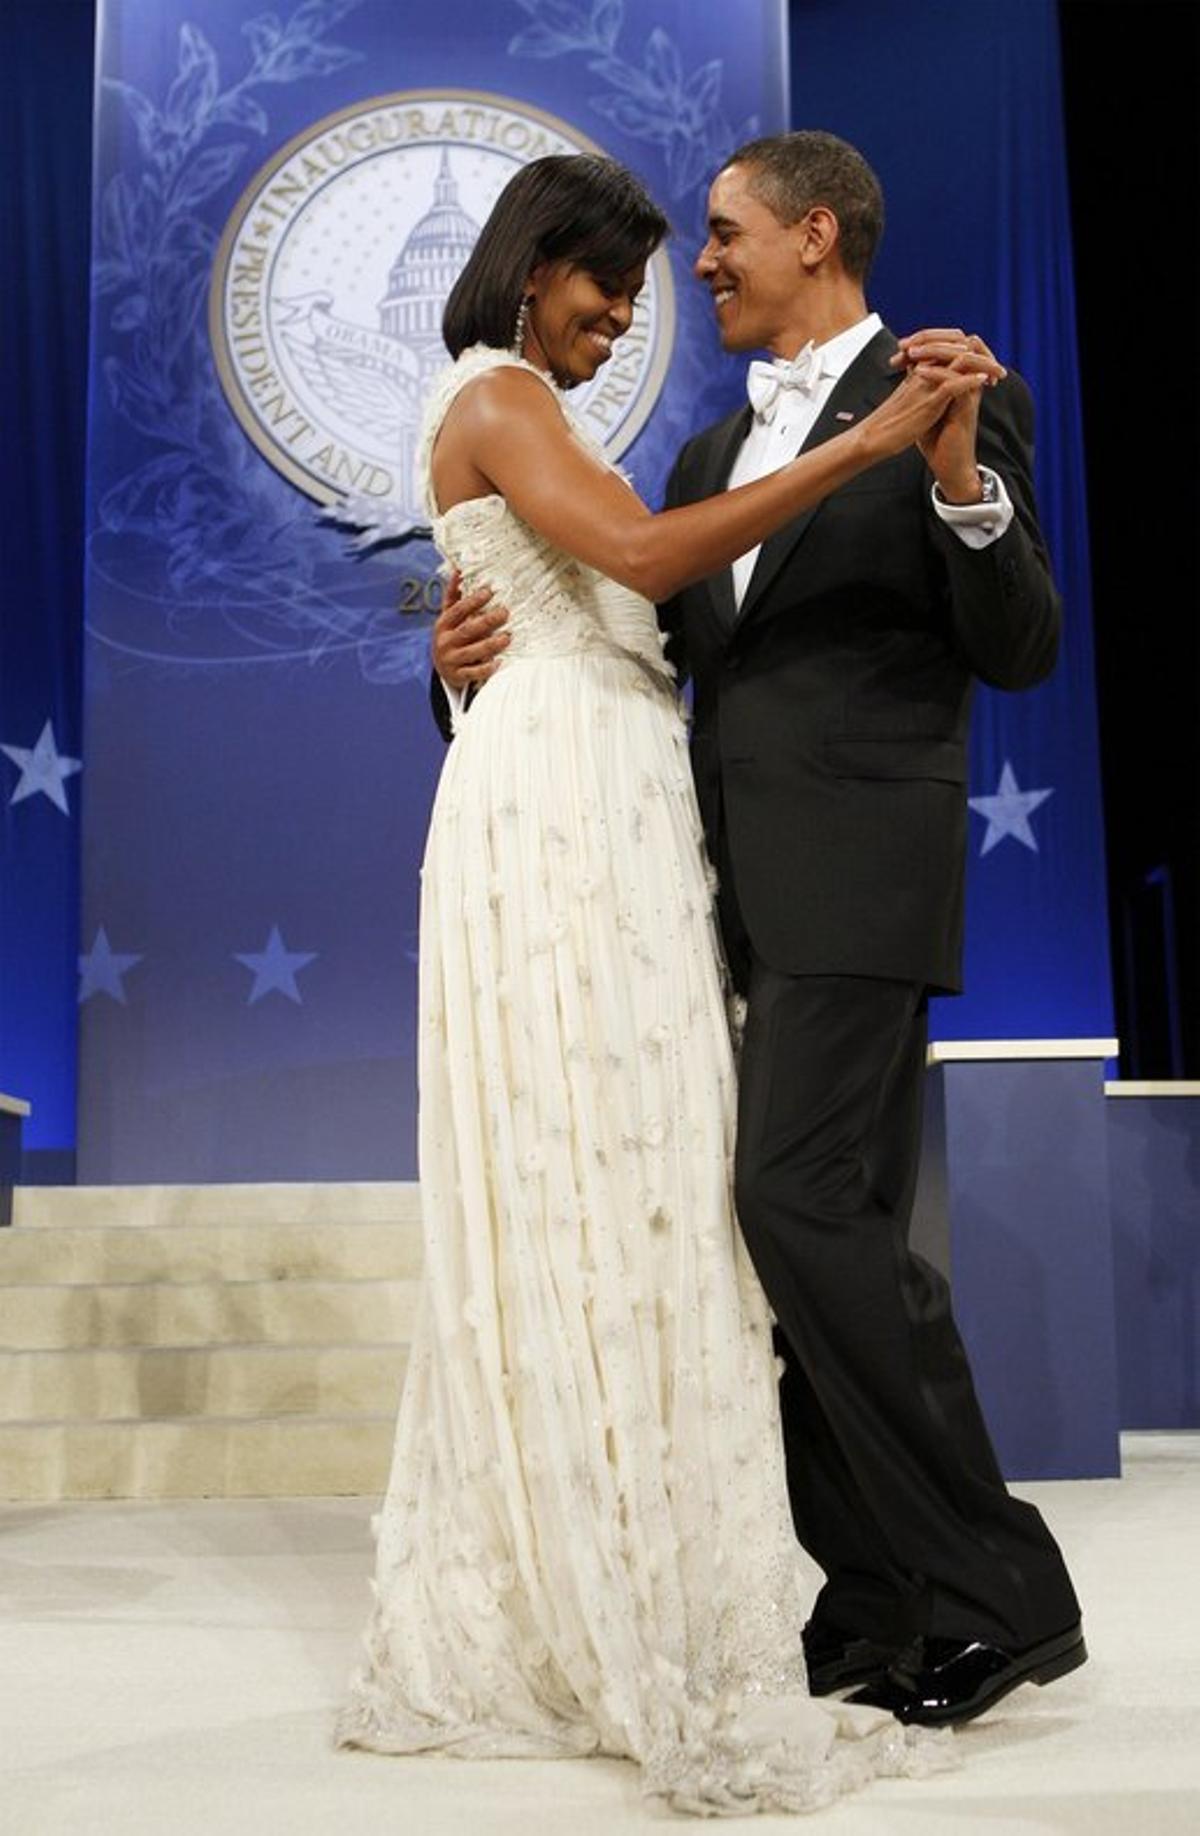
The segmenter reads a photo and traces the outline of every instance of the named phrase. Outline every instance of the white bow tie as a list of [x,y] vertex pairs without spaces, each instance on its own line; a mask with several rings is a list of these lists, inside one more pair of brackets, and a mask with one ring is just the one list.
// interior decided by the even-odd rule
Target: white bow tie
[[771,362],[756,360],[750,364],[747,374],[747,393],[756,416],[769,425],[773,421],[781,391],[795,389],[810,397],[814,396],[824,373],[823,360],[811,341],[791,360],[777,359]]

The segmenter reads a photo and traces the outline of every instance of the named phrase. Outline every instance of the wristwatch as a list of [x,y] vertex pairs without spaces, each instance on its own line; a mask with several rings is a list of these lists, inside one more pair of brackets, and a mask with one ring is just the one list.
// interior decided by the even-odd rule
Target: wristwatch
[[934,489],[936,500],[948,508],[965,509],[976,509],[983,505],[995,505],[1000,503],[1000,489],[998,477],[992,472],[977,468],[977,474],[981,489],[981,498],[965,504],[953,502],[946,497],[940,485],[935,482]]

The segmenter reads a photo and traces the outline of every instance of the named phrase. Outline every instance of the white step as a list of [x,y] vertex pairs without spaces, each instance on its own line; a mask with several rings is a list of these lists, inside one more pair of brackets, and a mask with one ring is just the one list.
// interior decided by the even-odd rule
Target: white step
[[323,1184],[281,1182],[265,1184],[236,1183],[195,1186],[168,1186],[18,1187],[14,1193],[14,1225],[21,1227],[52,1227],[76,1225],[141,1225],[306,1223],[404,1223],[419,1220],[419,1196],[416,1184],[396,1182],[333,1183]]
[[12,1423],[0,1425],[0,1496],[34,1502],[63,1499],[114,1498],[221,1497],[376,1494],[386,1485],[394,1428],[394,1416],[382,1416],[274,1419],[55,1423]]
[[285,1280],[232,1282],[18,1285],[0,1291],[0,1350],[158,1346],[190,1347],[237,1344],[334,1344],[409,1340],[418,1286],[417,1281],[327,1281]]
[[137,1282],[197,1282],[216,1279],[235,1281],[330,1278],[337,1279],[411,1278],[420,1273],[421,1241],[418,1221],[400,1223],[282,1223],[274,1222],[155,1225],[18,1225],[0,1232],[0,1288],[15,1284],[117,1284]]
[[408,1350],[402,1343],[322,1346],[252,1346],[65,1351],[41,1349],[0,1353],[0,1421],[18,1422],[111,1419],[313,1415],[394,1414],[401,1391]]

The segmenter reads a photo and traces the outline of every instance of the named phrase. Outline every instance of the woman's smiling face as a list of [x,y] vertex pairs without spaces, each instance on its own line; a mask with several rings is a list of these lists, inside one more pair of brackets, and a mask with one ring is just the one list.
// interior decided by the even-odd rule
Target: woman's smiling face
[[621,274],[602,275],[570,262],[542,263],[530,276],[527,293],[532,295],[522,352],[530,363],[549,372],[562,387],[571,388],[590,380],[611,354],[614,341],[630,328],[636,299],[644,283],[645,265],[641,263]]

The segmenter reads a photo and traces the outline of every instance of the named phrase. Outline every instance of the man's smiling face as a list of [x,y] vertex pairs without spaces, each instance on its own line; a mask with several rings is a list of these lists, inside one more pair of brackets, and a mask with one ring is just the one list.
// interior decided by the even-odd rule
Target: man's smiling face
[[778,349],[788,356],[804,339],[797,321],[802,272],[799,252],[804,224],[784,225],[752,190],[750,169],[735,163],[718,174],[709,195],[708,238],[695,263],[694,272],[713,294],[721,343],[728,352],[744,352],[762,348]]

